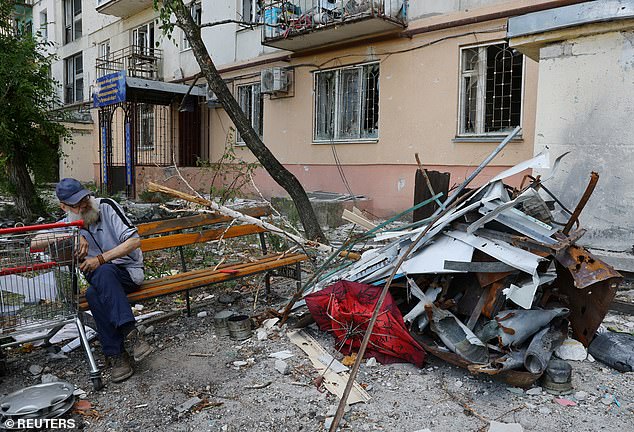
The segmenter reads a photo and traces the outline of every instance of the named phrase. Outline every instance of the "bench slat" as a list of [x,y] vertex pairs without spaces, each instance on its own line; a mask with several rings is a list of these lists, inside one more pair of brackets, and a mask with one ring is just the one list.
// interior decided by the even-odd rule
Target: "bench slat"
[[143,252],[146,252],[174,247],[206,242],[220,239],[221,238],[229,238],[266,232],[265,229],[255,225],[240,225],[227,228],[222,228],[202,231],[195,233],[189,233],[166,235],[158,237],[141,238],[141,248]]
[[[213,213],[206,213],[192,216],[155,221],[144,223],[137,225],[138,234],[142,237],[157,234],[165,233],[185,229],[228,222],[233,218]],[[256,207],[245,210],[243,213],[249,216],[258,218],[267,216],[271,214],[271,210],[267,207]]]
[[[215,270],[211,269],[196,270],[163,278],[143,282],[140,289],[127,295],[129,302],[134,302],[180,292],[213,284],[243,277],[294,264],[309,259],[306,254],[276,254],[264,256],[260,259],[250,263],[230,263]],[[88,309],[88,304],[82,295],[79,306],[83,310]],[[224,268],[231,268],[236,273],[224,273],[220,271]]]
[[[155,279],[146,279],[141,285],[142,288],[148,286],[155,286],[175,280],[185,280],[188,278],[193,278],[198,277],[198,275],[207,273],[213,270],[213,267],[209,267],[205,268],[191,270],[184,273],[181,273],[170,275]],[[253,260],[252,262],[231,262],[223,264],[217,267],[216,270],[237,269],[250,265],[254,262],[259,262],[264,263],[272,261],[277,261],[284,257],[295,256],[303,256],[303,254],[272,254],[270,255],[266,255]]]
[[216,271],[207,275],[202,275],[196,279],[184,281],[175,281],[171,284],[158,286],[150,289],[143,289],[132,293],[128,295],[128,300],[132,302],[180,292],[190,289],[199,288],[204,286],[213,284],[260,273],[273,269],[303,261],[308,257],[304,256],[296,256],[284,258],[278,261],[274,261],[266,263],[253,263],[249,266],[243,268],[234,273],[223,273]]

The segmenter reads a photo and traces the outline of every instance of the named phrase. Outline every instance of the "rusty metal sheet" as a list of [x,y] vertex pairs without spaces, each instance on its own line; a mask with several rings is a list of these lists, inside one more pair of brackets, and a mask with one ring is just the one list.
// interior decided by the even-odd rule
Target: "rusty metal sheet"
[[573,245],[557,254],[557,285],[561,294],[567,296],[570,313],[569,318],[574,337],[588,347],[597,329],[603,320],[615,296],[618,286],[623,279],[622,275],[607,264],[595,257],[582,247]]
[[574,280],[575,288],[582,289],[599,282],[612,278],[622,278],[622,275],[609,265],[594,256],[584,248],[576,245],[573,245],[556,255],[557,261],[571,272]]

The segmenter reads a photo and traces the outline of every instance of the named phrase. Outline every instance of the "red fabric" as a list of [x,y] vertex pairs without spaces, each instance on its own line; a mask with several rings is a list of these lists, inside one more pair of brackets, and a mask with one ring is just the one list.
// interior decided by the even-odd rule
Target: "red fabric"
[[[321,330],[330,332],[335,336],[338,350],[346,354],[358,351],[382,289],[381,287],[346,281],[340,281],[322,290],[308,295],[304,299],[311,313]],[[388,292],[380,313],[374,326],[365,355],[366,358],[375,357],[380,363],[410,362],[421,368],[425,359],[425,351],[411,336],[405,327],[402,315]]]

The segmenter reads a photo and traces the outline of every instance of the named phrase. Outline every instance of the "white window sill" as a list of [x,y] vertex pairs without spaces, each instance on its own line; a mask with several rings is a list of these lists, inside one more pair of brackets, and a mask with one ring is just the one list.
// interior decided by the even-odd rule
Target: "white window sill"
[[[503,135],[487,135],[457,136],[451,140],[452,142],[459,143],[491,143],[493,142],[498,143],[504,140],[508,136],[505,134]],[[518,135],[512,139],[511,142],[523,142],[523,135]]]
[[370,138],[366,139],[360,139],[338,140],[313,140],[312,144],[317,145],[326,145],[337,144],[337,145],[344,144],[342,145],[349,144],[373,144],[378,143],[379,139],[377,138]]
[[181,49],[181,51],[179,52],[183,53],[192,51],[192,48],[190,47],[186,48]]

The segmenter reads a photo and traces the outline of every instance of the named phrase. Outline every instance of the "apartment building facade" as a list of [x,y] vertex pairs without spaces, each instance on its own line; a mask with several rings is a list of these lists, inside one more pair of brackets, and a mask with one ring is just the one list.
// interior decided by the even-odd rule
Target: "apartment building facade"
[[[254,23],[250,25],[231,23],[203,28],[201,35],[215,63],[267,146],[309,191],[316,190],[366,195],[368,210],[381,217],[411,206],[416,162],[413,154],[418,153],[425,168],[452,173],[452,183],[460,182],[517,125],[523,132],[486,168],[480,181],[533,155],[538,63],[507,45],[506,36],[508,17],[577,2],[478,0],[433,1],[375,0],[309,0],[279,1],[239,0],[207,1],[191,2],[192,16],[202,24],[227,20]],[[52,74],[60,81],[63,100],[78,116],[72,125],[75,141],[66,150],[61,174],[97,182],[112,192],[123,190],[133,194],[143,191],[148,181],[160,181],[181,188],[173,164],[191,185],[207,191],[212,176],[196,166],[201,161],[217,161],[230,144],[240,159],[255,161],[233,130],[230,120],[199,79],[191,89],[199,68],[180,30],[175,30],[170,40],[163,33],[151,0],[39,0],[33,5],[33,25],[56,43],[57,60]],[[127,99],[101,105],[90,100],[104,76],[118,73],[123,78]],[[254,176],[258,190],[268,197],[284,193],[262,169]]]

